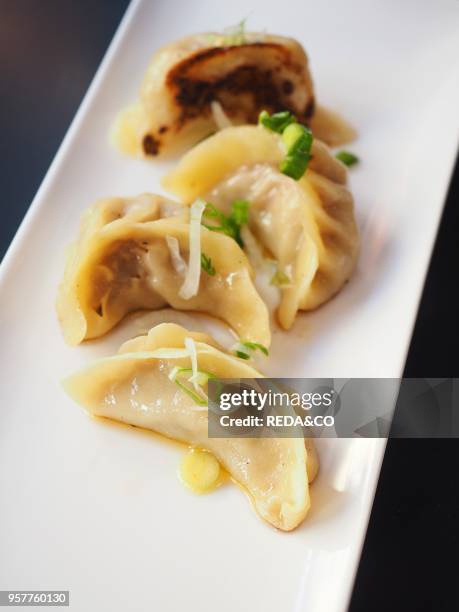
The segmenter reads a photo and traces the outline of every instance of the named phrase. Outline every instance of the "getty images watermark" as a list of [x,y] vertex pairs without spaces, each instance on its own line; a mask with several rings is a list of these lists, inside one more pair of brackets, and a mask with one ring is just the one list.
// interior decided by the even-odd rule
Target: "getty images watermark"
[[[317,391],[312,393],[300,393],[293,391],[283,391],[270,388],[266,390],[260,390],[252,388],[243,387],[238,390],[222,391],[218,399],[218,406],[221,412],[227,414],[220,414],[219,421],[222,427],[262,427],[266,426],[270,428],[289,427],[334,427],[334,414],[310,414],[311,408],[317,408],[325,411],[332,406],[334,390],[322,392]],[[253,412],[240,416],[234,416],[230,412],[241,409]]]
[[459,379],[287,379],[253,379],[209,380],[209,437],[300,437],[304,436],[331,437],[459,437]]

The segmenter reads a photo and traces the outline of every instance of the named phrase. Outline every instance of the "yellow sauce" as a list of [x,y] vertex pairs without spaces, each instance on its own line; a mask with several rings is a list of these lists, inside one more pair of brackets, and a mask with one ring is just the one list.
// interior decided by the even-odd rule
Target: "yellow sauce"
[[179,470],[179,477],[183,484],[195,493],[200,494],[209,492],[216,488],[221,484],[222,478],[222,472],[219,462],[212,453],[206,451],[195,449],[191,449],[183,457]]
[[[211,492],[230,479],[228,472],[223,468],[213,454],[209,451],[189,447],[183,457],[178,471],[179,479],[184,485],[195,493],[200,494]],[[145,435],[152,438],[157,442],[164,444],[170,444],[182,452],[185,446],[184,443],[151,430],[136,426],[131,424],[113,420],[109,418],[98,416],[88,413],[88,416],[101,423],[105,426],[124,429],[128,428],[136,430],[138,435]]]
[[112,127],[110,135],[110,140],[114,147],[123,153],[132,156],[139,156],[141,153],[139,136],[140,128],[143,118],[142,107],[138,104],[134,104],[119,113],[116,118]]

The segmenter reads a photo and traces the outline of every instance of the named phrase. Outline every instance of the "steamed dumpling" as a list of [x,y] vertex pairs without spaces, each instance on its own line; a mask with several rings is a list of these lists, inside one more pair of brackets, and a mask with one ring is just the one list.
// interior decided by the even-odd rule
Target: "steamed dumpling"
[[[155,431],[168,437],[211,451],[230,474],[249,494],[259,515],[273,526],[283,530],[293,530],[305,517],[310,505],[307,469],[308,452],[303,438],[261,439],[208,438],[208,421],[207,408],[200,407],[169,378],[174,367],[192,368],[191,354],[186,349],[186,338],[191,339],[196,353],[198,370],[212,374],[220,378],[256,378],[262,375],[247,363],[225,352],[209,336],[190,332],[174,324],[161,324],[150,331],[148,335],[139,337],[123,345],[116,356],[99,360],[65,381],[66,391],[93,415],[106,417]],[[203,383],[203,393],[207,392],[207,384]]]
[[225,211],[233,200],[243,198],[250,202],[249,229],[270,258],[276,261],[280,279],[281,301],[278,311],[278,319],[284,329],[291,328],[298,310],[310,310],[316,308],[336,294],[351,275],[356,262],[359,244],[358,232],[354,216],[353,198],[346,186],[346,168],[332,156],[327,147],[319,141],[313,140],[312,158],[305,174],[298,182],[278,171],[279,163],[286,154],[280,136],[260,126],[240,126],[225,129],[198,145],[185,155],[176,168],[163,181],[163,186],[188,204],[199,195]]
[[144,222],[173,217],[179,220],[188,221],[189,217],[189,208],[166,197],[148,193],[144,193],[134,197],[115,197],[100,199],[84,211],[81,220],[78,241],[71,246],[75,249],[80,248],[81,244],[94,239],[96,232],[106,225],[115,221],[123,220],[133,222]]
[[194,144],[220,127],[218,113],[223,114],[234,124],[255,123],[261,110],[275,111],[290,110],[302,122],[308,122],[314,112],[314,97],[307,57],[301,45],[293,39],[261,33],[243,33],[238,38],[208,34],[189,36],[164,47],[153,56],[144,79],[140,94],[140,102],[123,113],[115,124],[114,133],[115,142],[123,151],[134,155],[155,156]]
[[183,273],[177,270],[169,242],[174,241],[184,262],[189,259],[189,209],[157,196],[142,196],[142,199],[127,200],[117,199],[102,201],[85,213],[79,238],[70,250],[63,280],[59,288],[57,310],[66,341],[71,344],[77,344],[86,339],[99,337],[111,329],[129,312],[141,309],[157,309],[167,305],[179,310],[191,310],[208,313],[228,323],[240,338],[270,346],[269,314],[252,283],[252,269],[245,255],[236,242],[227,236],[201,228],[201,252],[211,259],[215,272],[213,276],[201,271],[198,293],[189,299],[180,298],[179,292],[184,280]]

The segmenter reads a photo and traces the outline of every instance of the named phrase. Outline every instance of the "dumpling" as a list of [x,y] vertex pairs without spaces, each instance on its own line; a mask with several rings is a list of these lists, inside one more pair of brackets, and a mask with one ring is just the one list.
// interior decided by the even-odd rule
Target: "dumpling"
[[[137,338],[122,346],[118,355],[97,361],[65,381],[64,385],[67,392],[93,415],[106,417],[158,432],[163,435],[212,452],[234,479],[248,492],[259,515],[270,524],[282,530],[291,530],[300,524],[307,514],[310,504],[307,470],[307,453],[304,438],[260,439],[208,438],[208,408],[197,405],[191,396],[184,392],[173,382],[173,373],[177,367],[193,370],[192,353],[196,357],[197,371],[223,378],[256,378],[262,375],[247,363],[221,350],[213,340],[204,334],[192,333],[174,324],[161,324],[150,331],[148,335]],[[207,383],[202,381],[202,395],[206,395]],[[190,340],[194,349],[189,350]]]
[[200,143],[185,155],[176,168],[163,179],[163,186],[187,203],[200,196],[225,211],[233,200],[243,198],[249,201],[249,229],[269,257],[277,262],[276,283],[280,286],[281,300],[277,317],[283,329],[290,329],[298,310],[310,310],[318,307],[338,292],[351,275],[356,262],[359,245],[358,231],[354,216],[353,198],[346,186],[346,167],[332,156],[326,145],[315,139],[312,146],[312,158],[303,177],[297,181],[279,172],[279,164],[286,155],[281,136],[260,126],[241,126],[227,128]]
[[286,109],[295,114],[300,122],[308,122],[314,111],[314,92],[306,55],[301,45],[291,38],[260,33],[246,33],[242,31],[237,35],[200,34],[186,37],[162,48],[154,55],[148,68],[141,89],[139,103],[124,111],[115,122],[113,137],[116,145],[129,155],[156,156],[192,145],[216,130],[227,117],[234,124],[255,123],[262,109],[274,112]]
[[[186,299],[180,295],[185,273],[176,265],[180,262],[185,269],[189,255],[190,223],[185,222],[189,215],[189,208],[178,205],[157,196],[143,196],[140,205],[138,199],[130,200],[114,199],[101,202],[85,214],[79,238],[70,250],[63,280],[58,291],[57,310],[66,341],[70,344],[77,344],[86,339],[99,337],[111,329],[129,312],[141,309],[158,309],[168,304],[177,310],[191,310],[208,313],[228,323],[240,338],[268,346],[270,342],[269,315],[252,282],[252,269],[245,255],[236,242],[229,237],[204,228],[200,229],[201,252],[212,262],[213,276],[201,270],[196,294]],[[175,216],[163,218],[164,214]]]
[[100,199],[84,211],[81,220],[79,238],[80,243],[93,238],[96,232],[104,226],[115,221],[123,220],[133,222],[144,222],[173,217],[185,221],[189,220],[189,208],[166,197],[148,193],[144,193],[134,197],[115,197]]
[[[59,287],[56,307],[66,340],[71,344],[77,344],[85,338],[87,324],[82,313],[77,296],[77,289],[76,285],[80,260],[88,253],[92,251],[97,243],[99,232],[106,226],[113,223],[117,225],[126,221],[135,223],[154,221],[162,218],[173,217],[186,222],[189,218],[189,208],[162,196],[145,193],[131,198],[113,197],[99,200],[85,210],[82,214],[78,239],[67,248],[64,277]],[[158,300],[159,305],[164,303]]]

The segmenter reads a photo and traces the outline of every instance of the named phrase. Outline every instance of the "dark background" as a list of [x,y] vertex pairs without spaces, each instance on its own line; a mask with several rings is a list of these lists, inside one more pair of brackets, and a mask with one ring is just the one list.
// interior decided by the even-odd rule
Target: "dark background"
[[[0,227],[0,258],[4,254],[56,151],[99,64],[128,3],[124,0],[0,0],[0,167],[2,198],[2,223]],[[402,440],[389,440],[349,612],[375,612],[392,610],[448,612],[459,609],[459,598],[456,594],[459,562],[459,440]],[[457,165],[450,190],[423,294],[404,375],[416,377],[451,377],[459,375],[456,348],[458,304],[459,218],[457,201],[459,194],[459,169]]]

